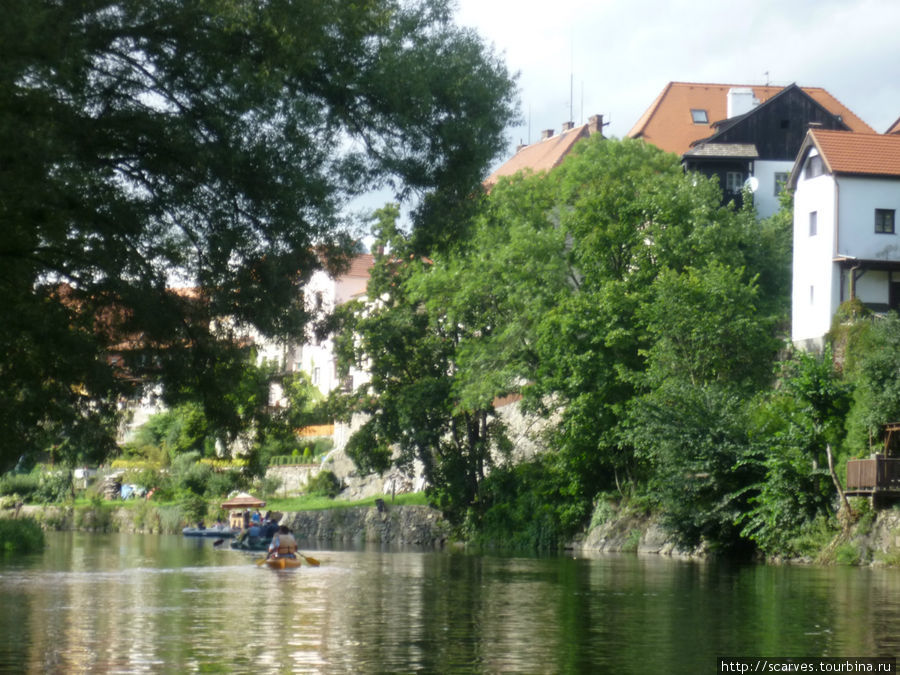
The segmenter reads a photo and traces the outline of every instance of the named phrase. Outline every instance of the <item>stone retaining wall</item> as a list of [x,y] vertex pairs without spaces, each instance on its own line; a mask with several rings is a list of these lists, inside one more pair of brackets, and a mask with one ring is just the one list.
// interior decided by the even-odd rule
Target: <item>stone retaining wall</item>
[[318,511],[289,512],[284,514],[281,523],[288,526],[299,540],[306,539],[319,541],[368,542],[424,545],[428,546],[441,545],[446,541],[450,528],[440,512],[429,507],[409,505],[392,507],[388,504],[382,509],[371,507],[357,507],[341,508]]

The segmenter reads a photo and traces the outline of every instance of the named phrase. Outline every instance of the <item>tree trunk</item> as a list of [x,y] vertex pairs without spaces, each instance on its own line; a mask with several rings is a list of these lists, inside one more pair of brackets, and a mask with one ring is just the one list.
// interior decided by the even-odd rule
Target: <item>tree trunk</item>
[[[845,530],[849,527],[853,512],[848,500],[835,471],[832,451],[830,443],[826,443],[826,453],[829,472],[839,496],[841,504],[841,508],[838,514],[839,520]],[[846,515],[841,518],[841,511]]]

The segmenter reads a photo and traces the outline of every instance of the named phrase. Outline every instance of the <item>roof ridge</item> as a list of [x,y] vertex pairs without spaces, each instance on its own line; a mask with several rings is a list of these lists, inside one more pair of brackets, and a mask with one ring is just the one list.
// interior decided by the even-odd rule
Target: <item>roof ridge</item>
[[632,137],[641,135],[655,114],[659,107],[660,102],[664,99],[672,87],[676,83],[670,80],[660,93],[652,102],[626,136]]

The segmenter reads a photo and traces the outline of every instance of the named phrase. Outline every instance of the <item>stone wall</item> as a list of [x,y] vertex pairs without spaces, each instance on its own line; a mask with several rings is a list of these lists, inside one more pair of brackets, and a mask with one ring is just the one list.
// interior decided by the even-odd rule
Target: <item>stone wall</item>
[[301,493],[306,486],[310,478],[318,474],[321,469],[321,464],[300,464],[296,465],[289,465],[271,466],[267,468],[266,474],[266,478],[274,478],[279,480],[281,484],[277,491],[278,495],[295,495]]
[[353,507],[314,511],[293,512],[285,513],[280,522],[292,530],[297,540],[333,541],[362,543],[367,542],[440,546],[446,541],[450,529],[440,512],[429,507],[409,505],[392,507],[388,504],[381,509],[374,507]]

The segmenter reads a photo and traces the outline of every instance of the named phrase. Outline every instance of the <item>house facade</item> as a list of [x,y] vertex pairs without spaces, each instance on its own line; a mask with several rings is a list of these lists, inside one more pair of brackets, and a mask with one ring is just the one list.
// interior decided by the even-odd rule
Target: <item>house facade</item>
[[856,298],[873,311],[880,313],[900,309],[900,232],[895,218],[900,210],[900,135],[865,134],[814,129],[808,132],[792,168],[789,187],[794,190],[792,319],[792,341],[800,347],[820,349],[840,303]]
[[780,206],[779,197],[807,131],[810,127],[867,133],[875,133],[872,129],[824,89],[790,85],[786,87],[685,83],[673,82],[668,85],[627,135],[633,138],[642,138],[662,149],[679,155],[686,169],[718,178],[725,204],[733,200],[740,207],[745,185],[752,193],[759,217],[767,217],[777,212]]
[[[339,378],[332,336],[317,336],[313,330],[305,343],[288,343],[257,341],[258,358],[277,365],[280,371],[287,373],[305,372],[312,382],[325,397],[339,386],[349,391],[368,381],[368,374],[353,368],[345,379]],[[349,268],[335,277],[323,270],[315,271],[304,289],[306,307],[316,321],[321,321],[337,307],[351,300],[364,297],[371,271],[374,265],[374,256],[370,254],[358,254],[352,258]],[[270,397],[272,406],[286,405],[280,386],[275,383]]]

